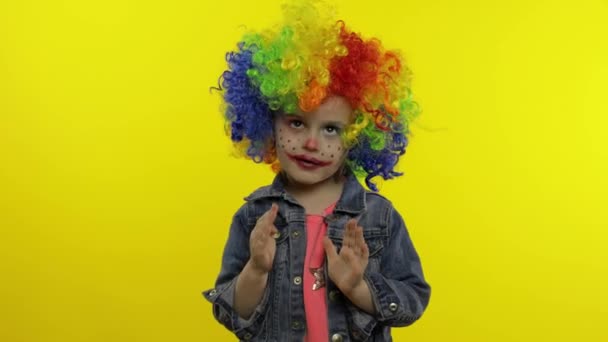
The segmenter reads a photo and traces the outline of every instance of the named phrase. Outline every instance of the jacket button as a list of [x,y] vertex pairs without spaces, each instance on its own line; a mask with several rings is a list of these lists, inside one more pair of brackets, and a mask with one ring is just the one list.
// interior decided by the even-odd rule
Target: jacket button
[[214,288],[213,291],[212,289],[209,293],[209,296],[215,296],[217,292]]
[[295,285],[300,285],[302,281],[302,278],[299,276],[295,276],[297,277],[294,277],[293,281]]
[[342,336],[339,334],[337,333],[332,335],[331,340],[333,342],[342,342],[343,340]]
[[326,216],[325,217],[324,219],[326,223],[328,223],[332,222],[336,220],[335,214],[331,214]]
[[252,338],[252,334],[251,333],[247,333],[244,335],[244,339],[246,340],[250,340]]
[[340,294],[338,290],[331,290],[329,294],[330,301],[335,302],[338,300],[339,300]]
[[302,327],[302,323],[299,321],[293,321],[291,327],[292,325],[292,329],[297,330],[301,328]]
[[281,233],[279,232],[277,232],[273,234],[273,238],[275,239],[279,239],[281,235]]
[[293,238],[298,238],[300,234],[301,233],[297,230],[293,232],[292,235]]
[[390,303],[389,305],[389,309],[392,313],[393,312],[397,311],[398,305],[395,303]]

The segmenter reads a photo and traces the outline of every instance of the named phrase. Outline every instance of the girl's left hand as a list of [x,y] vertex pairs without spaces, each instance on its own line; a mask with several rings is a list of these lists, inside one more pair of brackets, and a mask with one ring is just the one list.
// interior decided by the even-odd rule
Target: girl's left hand
[[369,254],[369,249],[363,237],[363,228],[357,225],[356,219],[351,219],[346,224],[343,237],[342,247],[338,255],[335,247],[330,239],[325,235],[323,243],[328,260],[328,273],[330,278],[343,294],[347,295],[354,292],[354,290],[362,284],[364,272],[368,264]]

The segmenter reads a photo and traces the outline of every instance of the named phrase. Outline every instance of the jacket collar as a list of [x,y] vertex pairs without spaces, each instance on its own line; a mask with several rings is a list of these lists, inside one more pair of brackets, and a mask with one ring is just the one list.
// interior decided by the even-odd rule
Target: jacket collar
[[[334,210],[336,212],[344,212],[354,214],[358,214],[366,210],[366,192],[352,172],[348,169],[343,190]],[[260,188],[245,198],[246,201],[253,201],[265,198],[282,198],[297,205],[297,201],[285,191],[285,182],[282,175],[277,173],[271,185]]]

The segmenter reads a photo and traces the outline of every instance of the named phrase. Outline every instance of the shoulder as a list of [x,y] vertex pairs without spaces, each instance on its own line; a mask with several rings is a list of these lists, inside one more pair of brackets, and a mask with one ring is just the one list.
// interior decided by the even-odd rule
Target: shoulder
[[247,196],[243,197],[243,201],[235,212],[234,217],[242,219],[246,218],[248,212],[250,211],[247,209],[254,205],[255,199],[262,197],[266,193],[267,193],[270,186],[262,186],[250,192]]
[[380,203],[392,207],[392,203],[389,199],[382,195],[376,192],[371,192],[373,191],[366,190],[366,199],[367,203]]
[[246,223],[250,221],[252,217],[257,218],[270,207],[272,200],[277,196],[271,185],[267,185],[257,188],[248,195],[243,198],[244,201],[235,214],[235,218],[241,220]]
[[375,212],[380,214],[384,223],[392,229],[396,228],[400,229],[405,228],[405,222],[402,216],[390,200],[386,197],[376,192],[366,191],[366,204],[368,212]]
[[382,212],[387,215],[391,212],[395,210],[392,202],[387,198],[379,193],[370,191],[366,191],[366,203],[367,211],[371,211]]
[[263,198],[271,195],[273,191],[271,185],[266,185],[258,188],[249,194],[248,196],[244,197],[244,200],[248,202],[253,202],[261,198]]

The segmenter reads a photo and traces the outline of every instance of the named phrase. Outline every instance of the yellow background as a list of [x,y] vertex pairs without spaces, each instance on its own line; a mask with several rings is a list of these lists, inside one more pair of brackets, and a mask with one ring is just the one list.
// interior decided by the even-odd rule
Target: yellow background
[[[0,341],[232,341],[231,335],[212,319],[211,307],[200,294],[214,283],[230,218],[248,192],[272,180],[268,168],[230,157],[230,144],[223,134],[218,96],[208,93],[224,67],[224,53],[233,48],[245,27],[261,28],[276,21],[280,5],[274,1],[11,1],[0,1]],[[387,47],[401,48],[414,72],[413,89],[423,109],[401,167],[406,176],[383,184],[382,191],[404,216],[434,293],[423,319],[408,328],[394,330],[395,341],[608,341],[608,284],[607,143],[608,1],[381,1],[370,7],[367,1],[336,1],[341,15],[354,30],[380,37]]]

